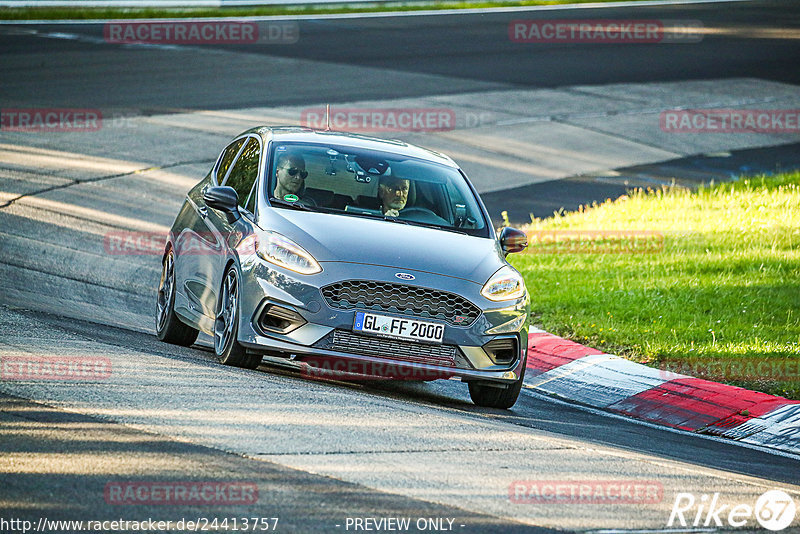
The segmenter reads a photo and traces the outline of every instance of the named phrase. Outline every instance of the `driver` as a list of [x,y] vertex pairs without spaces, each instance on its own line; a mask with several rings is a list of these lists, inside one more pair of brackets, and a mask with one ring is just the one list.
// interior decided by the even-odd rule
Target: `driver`
[[393,217],[398,217],[400,211],[405,207],[408,200],[410,185],[410,181],[396,176],[384,176],[380,178],[378,189],[378,197],[380,201],[382,213],[386,216]]
[[305,162],[302,156],[294,154],[289,154],[285,153],[278,156],[276,166],[276,186],[274,192],[274,197],[281,199],[288,195],[295,195],[300,199],[305,187],[305,180],[308,174],[305,168]]

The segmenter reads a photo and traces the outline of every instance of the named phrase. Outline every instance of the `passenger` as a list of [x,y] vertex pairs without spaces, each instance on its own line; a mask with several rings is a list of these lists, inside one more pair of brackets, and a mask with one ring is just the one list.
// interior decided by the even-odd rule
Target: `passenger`
[[381,210],[385,216],[394,217],[398,217],[400,210],[406,207],[408,200],[410,185],[410,181],[396,176],[382,176],[379,182],[378,191],[378,198],[381,204]]
[[288,195],[293,195],[297,196],[299,200],[306,201],[302,197],[305,187],[305,180],[309,173],[305,169],[305,162],[302,156],[298,155],[284,153],[278,156],[276,166],[276,186],[274,192],[274,197],[280,199],[285,199],[284,197]]

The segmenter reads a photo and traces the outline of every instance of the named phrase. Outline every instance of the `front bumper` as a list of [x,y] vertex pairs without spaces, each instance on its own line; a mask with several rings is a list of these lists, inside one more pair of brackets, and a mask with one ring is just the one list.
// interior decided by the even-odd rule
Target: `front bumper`
[[[372,280],[396,283],[397,268],[339,262],[324,262],[322,273],[308,276],[295,274],[257,259],[242,265],[242,285],[239,342],[252,351],[295,358],[313,365],[332,366],[335,361],[349,362],[338,367],[357,374],[381,374],[381,370],[389,370],[398,378],[426,379],[441,378],[458,378],[463,381],[482,380],[502,385],[515,382],[521,375],[526,361],[529,301],[527,295],[523,299],[501,303],[490,302],[480,294],[481,286],[471,281],[430,273],[411,271],[416,278],[411,286],[436,288],[463,296],[483,311],[468,327],[446,324],[442,345],[437,345],[395,340],[352,332],[356,309],[343,310],[331,307],[322,295],[321,287],[343,280]],[[275,305],[294,312],[303,319],[298,326],[287,332],[266,331],[258,322],[265,308]],[[516,357],[496,363],[484,348],[492,339],[516,339]],[[490,330],[513,321],[523,315],[525,320],[514,331],[487,335]]]
[[[513,383],[521,377],[525,361],[524,357],[525,349],[521,351],[521,358],[509,369],[502,371],[454,368],[400,360],[327,350],[269,339],[262,343],[242,342],[245,347],[256,352],[280,352],[294,359],[307,363],[310,367],[344,374],[418,380],[449,379],[459,379],[464,382],[477,380],[495,382],[499,385]],[[312,370],[307,373],[313,376],[315,374]],[[340,366],[337,361],[346,362]]]

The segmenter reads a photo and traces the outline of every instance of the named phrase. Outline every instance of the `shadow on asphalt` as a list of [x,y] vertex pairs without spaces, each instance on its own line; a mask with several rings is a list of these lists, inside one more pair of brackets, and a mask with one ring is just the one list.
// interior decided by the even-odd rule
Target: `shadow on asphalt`
[[[452,380],[442,380],[424,383],[401,381],[371,381],[363,383],[314,380],[316,384],[324,383],[330,388],[354,389],[374,395],[405,402],[430,404],[471,416],[486,418],[582,440],[588,443],[619,448],[653,456],[680,461],[706,468],[714,468],[750,476],[767,478],[773,481],[800,484],[800,472],[795,459],[748,448],[729,442],[709,439],[686,432],[678,432],[642,424],[636,421],[594,413],[573,405],[552,401],[523,389],[517,404],[511,410],[497,410],[477,407],[470,402],[466,385]],[[219,365],[208,347],[186,348],[164,344],[151,334],[60,317],[50,314],[27,312],[53,328],[80,335],[86,339],[169,358],[200,361],[209,366]],[[300,371],[263,364],[255,372],[266,378],[277,375],[300,381],[313,380],[301,375]]]

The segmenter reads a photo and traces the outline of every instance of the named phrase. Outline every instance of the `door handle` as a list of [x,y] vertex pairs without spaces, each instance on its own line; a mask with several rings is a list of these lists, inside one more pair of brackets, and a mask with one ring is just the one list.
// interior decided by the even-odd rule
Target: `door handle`
[[199,206],[197,209],[197,210],[202,218],[206,218],[208,215],[208,208],[204,206]]

